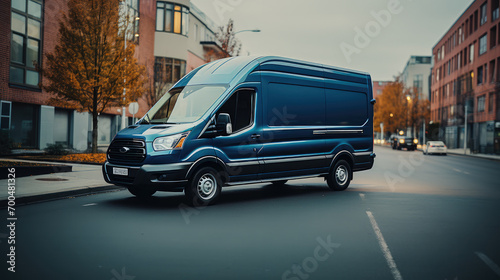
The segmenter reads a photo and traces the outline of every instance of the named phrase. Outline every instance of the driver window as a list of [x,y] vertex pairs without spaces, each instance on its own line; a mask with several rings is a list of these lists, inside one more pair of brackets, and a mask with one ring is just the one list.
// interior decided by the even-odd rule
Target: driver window
[[231,121],[233,127],[233,131],[237,132],[245,128],[250,126],[253,122],[253,114],[255,106],[255,92],[251,90],[240,90],[232,95],[220,109],[217,113],[217,118],[220,113],[226,113],[230,115]]

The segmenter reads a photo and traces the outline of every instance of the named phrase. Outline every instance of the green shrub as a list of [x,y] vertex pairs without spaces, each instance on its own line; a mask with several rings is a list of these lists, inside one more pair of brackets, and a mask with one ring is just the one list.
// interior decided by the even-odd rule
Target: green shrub
[[54,144],[49,144],[48,143],[47,148],[44,149],[47,154],[50,155],[67,155],[68,153],[68,151],[66,150],[64,145],[60,143],[56,143]]
[[10,138],[9,132],[5,130],[0,130],[0,155],[6,155],[10,154],[13,147],[13,143],[11,139]]

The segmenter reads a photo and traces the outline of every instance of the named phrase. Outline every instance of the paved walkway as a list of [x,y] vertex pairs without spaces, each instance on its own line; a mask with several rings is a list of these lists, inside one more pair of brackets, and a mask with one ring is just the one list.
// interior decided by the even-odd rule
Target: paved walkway
[[[16,188],[15,199],[16,197],[16,204],[22,204],[45,200],[55,199],[63,197],[83,195],[99,192],[120,189],[122,188],[106,183],[103,178],[100,165],[80,164],[74,164],[37,161],[39,163],[43,163],[67,165],[73,166],[73,172],[65,172],[16,178],[15,184]],[[7,190],[8,182],[7,178],[0,180],[0,209],[7,206],[8,193]],[[18,161],[34,162],[34,161],[14,159]],[[13,161],[9,159],[0,159],[3,161]]]
[[[464,150],[463,148],[461,149],[447,149],[447,153],[449,154],[466,156],[480,158],[500,161],[500,155],[482,154],[477,154],[471,153],[470,149],[468,149],[464,154]],[[392,147],[388,144],[381,145],[386,148],[390,148]],[[421,151],[422,151],[422,145],[418,145],[417,149]],[[378,146],[382,146],[380,145],[375,145]]]

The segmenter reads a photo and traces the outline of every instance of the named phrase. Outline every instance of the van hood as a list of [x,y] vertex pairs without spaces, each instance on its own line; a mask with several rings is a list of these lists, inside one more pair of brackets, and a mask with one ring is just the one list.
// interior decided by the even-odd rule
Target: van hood
[[167,136],[190,131],[197,123],[187,123],[185,124],[152,124],[133,125],[126,128],[120,131],[115,137],[115,139],[124,139],[137,138],[146,140],[146,142],[152,142],[156,138],[162,136]]

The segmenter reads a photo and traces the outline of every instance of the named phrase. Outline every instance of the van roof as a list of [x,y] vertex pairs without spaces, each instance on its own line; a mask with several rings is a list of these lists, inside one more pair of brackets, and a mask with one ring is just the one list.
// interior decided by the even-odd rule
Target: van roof
[[302,61],[288,58],[273,56],[263,56],[259,57],[251,56],[238,56],[219,60],[203,65],[189,73],[174,86],[174,88],[186,86],[188,84],[193,85],[198,84],[224,84],[239,83],[244,82],[250,73],[261,71],[285,72],[295,74],[327,78],[331,79],[342,80],[364,84],[368,83],[369,74],[368,73],[336,67],[315,63]]

